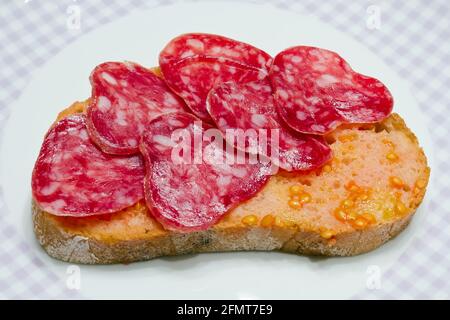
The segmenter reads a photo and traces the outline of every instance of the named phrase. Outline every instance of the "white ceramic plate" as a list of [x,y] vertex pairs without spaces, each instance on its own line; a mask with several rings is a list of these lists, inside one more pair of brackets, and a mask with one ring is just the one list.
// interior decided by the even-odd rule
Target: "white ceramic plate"
[[[22,96],[12,108],[12,114],[7,124],[1,152],[0,178],[4,189],[9,219],[50,269],[65,279],[68,264],[49,258],[37,243],[32,232],[30,202],[31,198],[30,183],[32,168],[45,133],[59,111],[76,100],[84,99],[90,95],[89,74],[95,65],[108,60],[132,60],[148,66],[156,65],[159,52],[172,37],[185,32],[204,32],[220,34],[248,42],[274,54],[287,47],[300,44],[313,45],[337,51],[358,71],[378,78],[389,87],[395,97],[395,111],[400,113],[418,136],[428,155],[432,155],[430,139],[421,120],[422,116],[406,85],[372,52],[347,36],[312,18],[276,9],[271,6],[237,3],[198,3],[180,4],[142,11],[106,25],[86,35],[67,47],[37,71]],[[147,262],[109,266],[81,266],[81,293],[89,298],[302,298],[347,298],[365,288],[372,265],[376,265],[382,273],[397,259],[420,229],[420,223],[425,213],[425,202],[409,228],[393,241],[370,253],[350,258],[311,258],[279,253],[250,252],[191,255],[173,258],[162,258]]]

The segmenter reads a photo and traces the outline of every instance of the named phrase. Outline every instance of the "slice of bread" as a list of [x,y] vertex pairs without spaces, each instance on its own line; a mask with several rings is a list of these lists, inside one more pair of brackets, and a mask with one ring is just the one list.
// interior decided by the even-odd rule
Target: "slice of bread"
[[[395,236],[406,227],[423,198],[428,181],[430,171],[427,165],[427,160],[415,136],[407,127],[399,115],[393,113],[387,120],[375,125],[348,125],[342,126],[326,137],[333,151],[332,161],[319,170],[300,175],[283,173],[271,177],[267,185],[255,197],[233,209],[218,223],[207,230],[190,233],[179,233],[165,230],[151,215],[143,202],[117,213],[85,218],[58,217],[43,211],[33,201],[33,213],[34,229],[40,243],[50,256],[69,262],[91,264],[125,263],[165,256],[192,253],[249,250],[274,250],[302,254],[336,256],[350,256],[366,252],[376,248]],[[88,101],[75,103],[59,114],[58,119],[76,112],[84,112]]]

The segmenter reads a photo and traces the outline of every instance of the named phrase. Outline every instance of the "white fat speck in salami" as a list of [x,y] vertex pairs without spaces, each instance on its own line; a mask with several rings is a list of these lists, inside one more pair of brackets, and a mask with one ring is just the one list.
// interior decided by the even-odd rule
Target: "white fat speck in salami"
[[[140,147],[146,163],[145,196],[147,204],[155,218],[167,229],[182,231],[189,231],[204,230],[218,221],[227,211],[253,196],[264,186],[268,179],[269,165],[258,162],[252,165],[250,162],[229,164],[226,160],[230,155],[218,140],[212,143],[203,135],[211,127],[190,114],[184,112],[162,115],[152,121],[146,128]],[[201,161],[194,162],[195,145],[193,141],[196,134],[200,134],[205,139],[200,147],[203,155]],[[173,153],[173,143],[186,148],[185,152],[189,157],[183,162],[174,161]],[[182,132],[183,140],[176,139],[172,136],[173,132]]]
[[183,98],[192,112],[205,121],[212,121],[206,110],[205,102],[207,94],[214,86],[227,81],[245,82],[260,79],[266,77],[272,61],[270,55],[259,49],[248,44],[217,35],[192,33],[182,35],[170,41],[160,54],[159,61],[164,78],[171,89]]
[[87,111],[87,124],[90,135],[94,142],[106,153],[120,155],[137,153],[142,130],[149,121],[161,114],[185,110],[185,103],[168,88],[164,81],[148,69],[134,63],[108,62],[96,67],[92,73],[90,78],[92,86],[92,102]]
[[269,75],[274,90],[278,113],[288,125],[298,132],[323,135],[329,132],[342,123],[371,123],[383,120],[391,113],[393,106],[393,98],[388,89],[378,80],[353,71],[344,59],[334,52],[319,48],[304,46],[298,46],[284,50],[275,57]]
[[[301,171],[314,169],[321,166],[331,158],[331,149],[322,138],[295,132],[283,124],[277,113],[269,81],[267,79],[259,81],[242,84],[232,82],[224,83],[211,91],[207,99],[208,111],[218,127],[227,138],[227,142],[238,148],[249,152],[262,154],[271,158],[273,162],[283,169],[289,171]],[[249,133],[251,129],[257,130],[259,141],[249,141],[253,138]],[[273,129],[278,129],[279,135],[273,135]],[[265,134],[267,141],[262,138],[261,134]],[[278,152],[274,149],[278,147]],[[254,147],[258,143],[258,147]]]
[[79,217],[117,212],[134,204],[143,199],[144,164],[141,156],[113,156],[104,153],[88,138],[85,115],[73,115],[59,121],[46,135],[33,171],[32,184],[33,197],[41,209],[54,215]]

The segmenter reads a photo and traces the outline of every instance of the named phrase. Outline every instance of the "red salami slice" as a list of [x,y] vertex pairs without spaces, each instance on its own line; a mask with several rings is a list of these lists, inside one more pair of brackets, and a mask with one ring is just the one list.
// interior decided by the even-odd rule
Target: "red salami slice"
[[176,62],[186,58],[198,56],[226,59],[250,66],[258,69],[269,70],[272,58],[265,52],[251,45],[222,36],[213,34],[195,33],[190,33],[181,35],[171,40],[162,51],[160,57],[160,61],[164,64]]
[[97,66],[91,74],[92,94],[92,102],[87,112],[87,123],[90,135],[94,141],[104,152],[112,154],[133,154],[138,152],[140,139],[144,129],[150,120],[161,114],[184,110],[184,102],[169,89],[162,79],[149,70],[139,65],[128,62],[108,62]]
[[[147,203],[154,217],[168,229],[187,231],[204,230],[218,221],[228,210],[251,197],[261,189],[268,179],[269,165],[258,162],[254,164],[247,162],[239,163],[239,159],[234,158],[232,152],[228,152],[219,139],[212,141],[207,136],[210,127],[194,116],[187,113],[174,113],[161,116],[153,120],[147,128],[142,140],[141,149],[146,161],[145,195]],[[199,135],[201,144],[197,151],[194,141]],[[189,156],[182,161],[178,157],[183,146],[183,156]],[[195,156],[199,151],[202,155],[199,159]],[[236,163],[230,163],[228,159],[234,159]],[[216,131],[221,136],[217,129],[211,129]]]
[[205,102],[207,94],[215,85],[232,80],[237,82],[261,79],[267,76],[272,59],[267,53],[248,44],[217,35],[203,34],[186,34],[173,39],[163,50],[160,54],[159,63],[165,79],[169,86],[175,92],[183,98],[189,107],[197,116],[206,121],[212,121],[206,110]]
[[91,141],[87,133],[85,115],[73,115],[60,121],[47,133],[34,168],[32,180],[32,189],[34,199],[42,209],[55,215],[81,217],[116,212],[134,204],[143,198],[144,165],[141,156],[133,156],[129,157],[108,155],[99,150]]
[[393,99],[388,89],[378,80],[358,73],[352,70],[345,60],[335,53],[324,49],[304,46],[297,46],[283,51],[276,56],[269,76],[275,91],[275,97],[279,113],[289,126],[302,133],[318,134],[322,135],[332,130],[342,123],[369,123],[381,121],[391,113],[393,105]]
[[[284,170],[291,171],[311,170],[322,165],[331,158],[331,149],[322,138],[296,133],[283,125],[277,113],[269,80],[264,80],[242,84],[231,82],[225,83],[212,90],[208,96],[207,103],[208,111],[218,127],[223,133],[227,139],[228,143],[232,144],[239,148],[239,140],[246,151],[254,152],[271,157],[272,161]],[[278,129],[278,135],[274,135],[273,129]],[[261,144],[257,144],[259,137]],[[263,139],[261,135],[268,137]]]

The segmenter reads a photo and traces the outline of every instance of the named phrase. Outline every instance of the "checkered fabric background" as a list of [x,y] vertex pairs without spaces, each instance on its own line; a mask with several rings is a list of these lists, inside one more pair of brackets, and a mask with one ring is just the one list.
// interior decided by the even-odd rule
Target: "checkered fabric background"
[[[352,36],[376,52],[387,64],[408,81],[426,117],[424,125],[428,127],[433,138],[436,164],[433,168],[434,187],[429,212],[422,232],[391,268],[383,273],[381,289],[361,291],[355,298],[375,299],[384,298],[408,299],[413,298],[450,298],[450,195],[450,110],[450,2],[446,0],[403,1],[399,0],[383,1],[346,1],[284,0],[262,1],[252,0],[251,2],[269,2],[277,7],[292,11],[311,14]],[[170,0],[63,0],[59,1],[41,0],[3,0],[0,5],[0,133],[11,111],[9,107],[18,97],[29,81],[33,71],[74,40],[93,29],[112,20],[140,9],[171,4],[182,1]],[[66,287],[65,280],[50,272],[20,236],[14,225],[9,224],[2,199],[2,190],[0,185],[0,298],[6,299],[79,298],[78,294]],[[82,10],[82,30],[77,33],[71,32],[66,25],[69,7],[77,4]],[[367,17],[371,11],[380,9],[380,29],[366,26]]]

